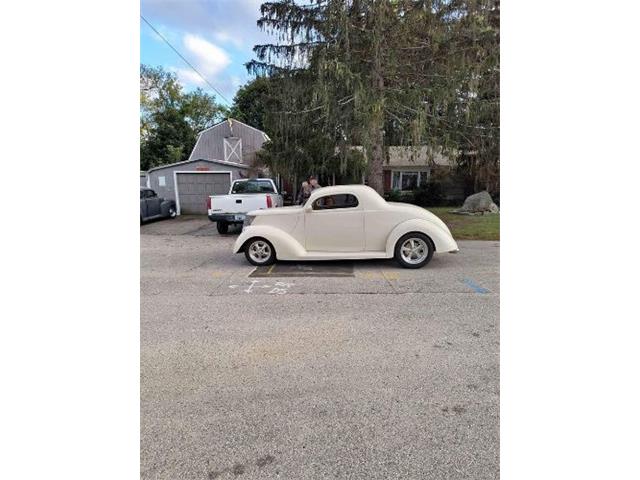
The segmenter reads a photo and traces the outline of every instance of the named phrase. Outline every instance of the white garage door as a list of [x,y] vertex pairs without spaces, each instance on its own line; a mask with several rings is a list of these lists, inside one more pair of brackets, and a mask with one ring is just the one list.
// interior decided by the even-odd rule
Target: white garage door
[[207,199],[210,195],[223,194],[227,194],[230,187],[230,174],[227,172],[183,172],[176,173],[177,187],[177,196],[179,200],[180,214],[207,214]]

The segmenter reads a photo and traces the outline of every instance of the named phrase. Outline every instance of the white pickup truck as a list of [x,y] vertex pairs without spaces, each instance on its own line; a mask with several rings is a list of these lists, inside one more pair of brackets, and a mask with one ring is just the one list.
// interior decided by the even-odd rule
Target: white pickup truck
[[247,213],[254,210],[279,207],[283,207],[283,197],[278,193],[277,188],[273,180],[268,178],[254,178],[233,181],[228,195],[218,195],[210,196],[207,201],[208,217],[212,222],[216,222],[217,229],[220,234],[227,234],[230,224],[242,224]]

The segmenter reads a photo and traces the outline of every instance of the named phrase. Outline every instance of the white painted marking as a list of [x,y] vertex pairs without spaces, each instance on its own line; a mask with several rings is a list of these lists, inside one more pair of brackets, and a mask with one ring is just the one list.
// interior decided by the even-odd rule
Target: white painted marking
[[243,290],[247,293],[251,293],[252,290],[255,284],[259,282],[258,280],[253,280],[250,286],[245,290]]
[[229,285],[228,288],[233,289],[246,286],[243,290],[244,292],[249,294],[254,293],[254,289],[271,289],[266,293],[271,294],[280,295],[288,293],[288,289],[293,286],[294,286],[294,282],[276,282],[274,287],[269,284],[265,284],[259,285],[260,280],[252,280],[249,285]]

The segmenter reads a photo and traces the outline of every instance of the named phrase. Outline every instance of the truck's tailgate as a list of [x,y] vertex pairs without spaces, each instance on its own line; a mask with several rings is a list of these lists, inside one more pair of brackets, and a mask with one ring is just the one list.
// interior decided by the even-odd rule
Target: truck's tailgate
[[267,202],[266,198],[267,194],[235,194],[231,195],[211,196],[211,210],[214,212],[218,211],[226,213],[245,213],[256,209],[267,208]]

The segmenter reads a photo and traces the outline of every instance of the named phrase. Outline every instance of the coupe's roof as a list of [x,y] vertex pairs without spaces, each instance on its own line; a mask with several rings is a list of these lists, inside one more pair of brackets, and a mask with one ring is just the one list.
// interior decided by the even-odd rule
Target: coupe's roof
[[368,186],[360,184],[353,184],[349,185],[341,185],[322,187],[313,191],[313,194],[320,193],[324,195],[328,194],[351,193],[369,194],[378,195],[376,191]]
[[319,188],[313,191],[310,197],[311,201],[313,201],[320,196],[350,193],[355,195],[367,206],[379,205],[386,203],[382,197],[372,188],[368,186],[360,184],[354,184],[350,185],[340,185],[324,187]]

